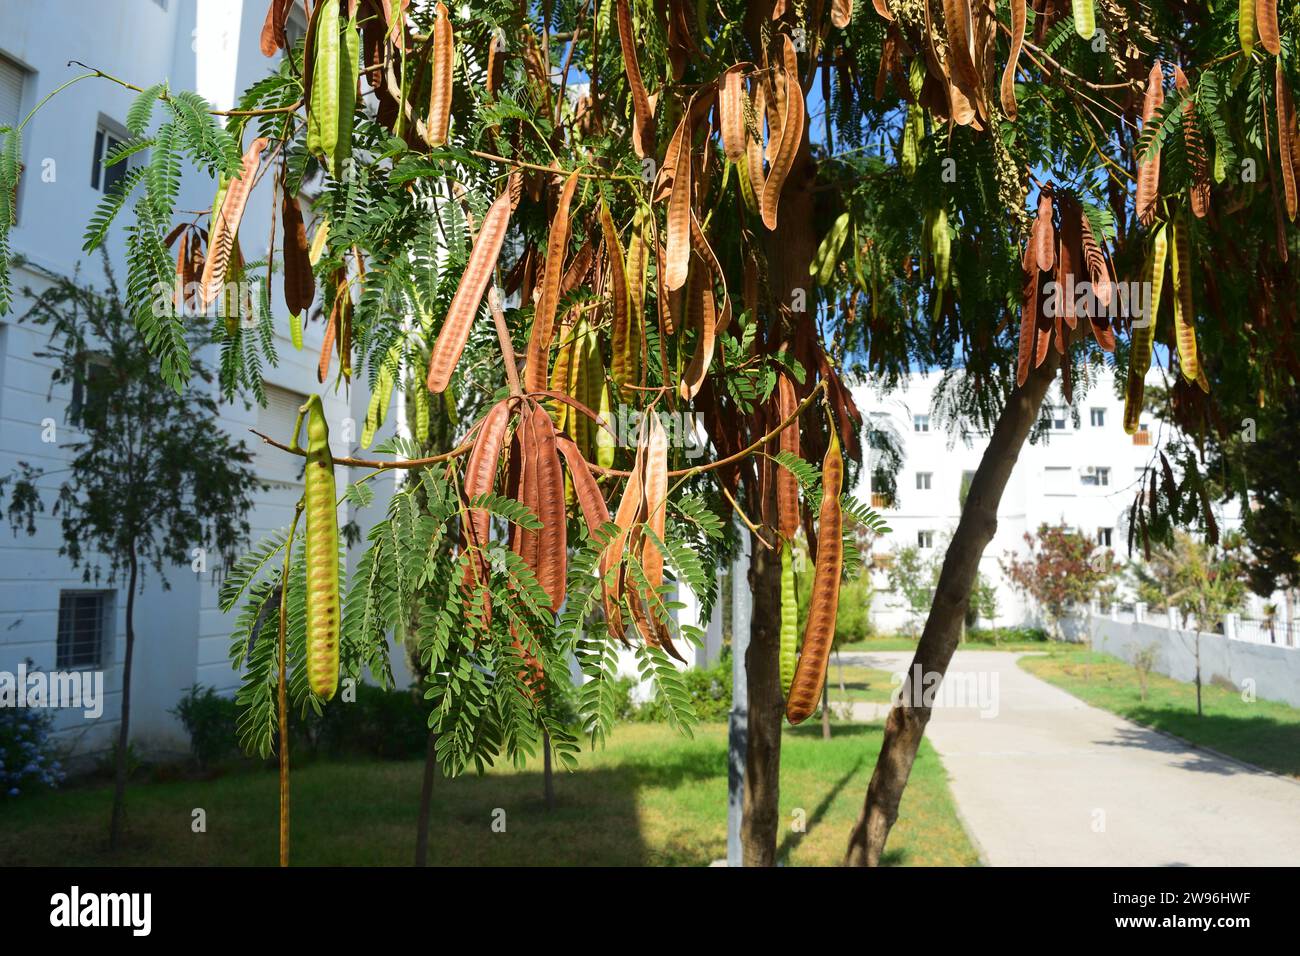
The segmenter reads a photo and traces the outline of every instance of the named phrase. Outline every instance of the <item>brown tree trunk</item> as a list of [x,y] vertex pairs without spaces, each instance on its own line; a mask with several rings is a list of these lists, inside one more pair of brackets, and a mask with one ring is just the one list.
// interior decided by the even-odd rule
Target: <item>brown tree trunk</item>
[[417,824],[417,840],[415,854],[415,866],[423,867],[427,866],[432,794],[436,775],[436,734],[431,730],[428,735]]
[[972,482],[959,524],[947,550],[928,618],[904,685],[901,703],[889,711],[881,750],[867,792],[862,812],[850,836],[845,864],[855,866],[878,866],[930,714],[929,708],[911,706],[912,676],[919,665],[922,674],[944,676],[958,641],[981,556],[996,531],[998,506],[1021,448],[1039,414],[1040,405],[1056,371],[1058,357],[1054,348],[1042,366],[1031,372],[1024,386],[1014,390],[1000,415]]
[[133,547],[129,561],[129,577],[125,616],[126,632],[126,644],[123,671],[120,723],[115,765],[115,777],[109,839],[109,849],[116,852],[120,845],[124,819],[127,776],[127,764],[131,691],[131,680],[134,646],[134,606],[138,575],[138,563]]
[[[780,608],[780,560],[775,551],[768,549],[754,534],[751,538],[751,565],[749,582],[753,599],[750,640],[745,659],[748,700],[748,730],[741,830],[742,853],[745,866],[775,866],[778,826],[780,753],[784,703],[779,674]],[[764,529],[764,537],[775,535],[774,529]]]
[[[741,834],[745,866],[775,865],[779,806],[779,764],[784,701],[779,679],[780,561],[760,540],[753,540],[750,582],[753,595],[750,642],[745,656],[749,699],[746,768]],[[790,333],[786,316],[796,305],[806,311],[791,315],[798,329],[814,329],[806,310],[814,308],[809,271],[818,243],[813,221],[816,167],[810,147],[808,117],[805,109],[804,131],[779,201],[776,230],[766,234],[767,279],[775,312],[766,315],[769,335],[778,341]],[[773,0],[755,0],[747,5],[743,27],[755,62],[763,61],[763,36],[770,28]],[[748,489],[747,504],[751,515],[767,515],[754,489]],[[774,528],[762,527],[762,537],[772,542],[778,537]]]

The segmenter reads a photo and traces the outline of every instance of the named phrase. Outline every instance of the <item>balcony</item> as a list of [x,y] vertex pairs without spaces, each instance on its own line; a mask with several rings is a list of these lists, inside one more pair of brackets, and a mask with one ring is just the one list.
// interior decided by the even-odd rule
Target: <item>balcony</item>
[[1152,436],[1150,430],[1140,430],[1132,434],[1132,444],[1136,446],[1149,446],[1152,442]]
[[892,503],[889,496],[883,493],[876,492],[871,494],[871,508],[878,510],[882,510],[891,507]]

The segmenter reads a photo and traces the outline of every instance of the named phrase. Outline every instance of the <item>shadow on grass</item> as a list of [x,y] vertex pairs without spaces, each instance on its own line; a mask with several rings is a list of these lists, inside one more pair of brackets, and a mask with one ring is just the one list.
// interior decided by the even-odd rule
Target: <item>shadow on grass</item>
[[787,833],[777,850],[777,860],[788,861],[790,855],[798,846],[806,834],[821,821],[840,793],[863,765],[865,757],[860,756],[856,761],[835,783],[825,794],[806,821],[804,831]]
[[[1235,761],[1240,760],[1289,777],[1300,776],[1300,724],[1285,722],[1262,716],[1249,717],[1233,715],[1207,714],[1199,716],[1180,707],[1137,706],[1124,708],[1123,715],[1149,729],[1124,731],[1116,746],[1134,746],[1162,752],[1185,754],[1184,769],[1224,775],[1254,772]],[[1197,750],[1190,744],[1155,733],[1156,729],[1230,755],[1235,759],[1228,760]]]

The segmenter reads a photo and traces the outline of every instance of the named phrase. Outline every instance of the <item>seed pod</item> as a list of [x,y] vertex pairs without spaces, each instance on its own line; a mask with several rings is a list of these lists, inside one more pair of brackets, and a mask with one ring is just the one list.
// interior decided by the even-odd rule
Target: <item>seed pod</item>
[[1255,21],[1255,0],[1239,0],[1239,17],[1238,32],[1241,50],[1248,60],[1253,52],[1256,34]]
[[1255,7],[1256,26],[1261,44],[1267,52],[1275,56],[1279,56],[1281,51],[1278,21],[1277,0],[1256,0]]
[[537,537],[537,564],[533,569],[539,583],[550,597],[552,611],[557,613],[564,601],[567,571],[567,525],[564,496],[564,483],[553,426],[545,410],[535,402],[529,401],[525,408],[528,432],[526,440],[535,444],[535,454],[529,459],[530,479],[534,489],[535,512],[543,526],[535,532],[524,531]]
[[[559,334],[559,344],[550,377],[550,391],[572,395],[574,364],[577,360],[577,350],[578,346],[573,315],[571,311],[562,319]],[[556,402],[551,413],[552,420],[557,429],[566,430],[567,419],[571,413],[567,405],[562,402]]]
[[726,158],[732,162],[740,162],[744,156],[746,148],[746,128],[744,111],[745,103],[744,74],[748,65],[741,63],[731,67],[718,79],[718,111],[722,142]]
[[632,318],[628,284],[627,267],[621,244],[608,207],[602,199],[600,210],[600,221],[609,269],[612,322],[611,339],[611,374],[615,384],[621,387],[633,383],[636,379],[639,350],[634,350],[635,342],[631,327]]
[[848,234],[850,223],[849,212],[844,212],[839,215],[828,232],[823,238],[809,267],[809,274],[815,276],[818,285],[825,286],[829,284],[833,276],[841,249]]
[[[784,466],[778,466],[775,475],[777,507],[777,530],[786,541],[791,541],[798,530],[801,515],[798,478]],[[780,422],[784,422],[797,410],[798,402],[793,381],[789,373],[783,369],[777,372],[776,413]],[[778,450],[798,457],[801,455],[799,425],[797,421],[778,434]]]
[[627,0],[617,0],[616,5],[617,26],[625,71],[630,88],[637,135],[633,139],[633,148],[639,160],[655,154],[655,129],[653,113],[642,78],[639,66],[630,11]]
[[[492,492],[502,449],[504,445],[505,432],[511,413],[510,400],[503,400],[492,407],[483,419],[466,463],[463,485],[465,501],[472,501],[476,496]],[[463,532],[466,547],[476,547],[474,568],[481,583],[487,579],[488,567],[485,553],[490,533],[490,514],[486,509],[470,508]]]
[[339,662],[340,599],[339,592],[339,543],[336,506],[336,488],[328,429],[320,397],[313,394],[298,412],[307,415],[308,441],[304,482],[304,508],[306,523],[306,663],[310,688],[314,694],[327,700],[333,697],[337,689]]
[[1011,46],[1009,56],[1002,75],[1000,86],[1000,99],[1007,118],[1014,121],[1017,115],[1018,108],[1015,96],[1015,75],[1018,65],[1019,56],[1023,46],[1027,18],[1026,0],[1011,0]]
[[535,310],[533,327],[528,346],[525,374],[525,389],[531,392],[543,389],[547,380],[548,362],[565,256],[568,244],[570,229],[569,209],[578,181],[576,170],[567,179],[562,189],[549,232],[546,265],[540,296]]
[[783,69],[785,80],[781,117],[781,140],[764,185],[761,197],[761,209],[763,222],[767,229],[776,230],[779,201],[786,180],[793,165],[804,131],[804,115],[805,107],[798,69],[797,55],[793,43],[788,35],[783,35]]
[[1091,40],[1096,30],[1095,13],[1093,0],[1071,0],[1071,5],[1076,33],[1084,40]]
[[286,27],[289,11],[293,4],[292,0],[270,0],[259,40],[260,49],[264,56],[273,57],[279,49],[287,49],[288,45]]
[[262,153],[269,140],[260,137],[253,141],[243,155],[240,172],[225,188],[209,230],[207,257],[201,279],[199,309],[206,310],[222,291],[237,239],[237,233]]
[[1053,204],[1054,192],[1050,185],[1041,188],[1038,200],[1037,217],[1031,237],[1034,244],[1034,254],[1037,267],[1040,271],[1050,272],[1055,268],[1057,243],[1053,219]]
[[433,28],[432,77],[427,132],[427,141],[430,146],[437,147],[447,143],[451,114],[454,59],[454,40],[453,31],[446,6],[441,1],[435,5],[435,22]]
[[[283,258],[284,266],[284,279],[283,288],[286,305],[292,316],[297,316],[309,309],[315,294],[314,278],[302,212],[297,199],[282,187]],[[298,330],[295,347],[301,348],[301,322],[293,323]]]
[[344,25],[339,55],[338,96],[338,133],[336,145],[330,157],[332,175],[339,178],[352,153],[353,116],[355,109],[360,70],[360,33],[355,16]]
[[781,614],[779,676],[783,695],[788,694],[794,677],[796,666],[798,634],[797,630],[798,618],[797,600],[793,562],[793,542],[785,542],[781,549]]
[[1208,161],[1200,131],[1196,119],[1194,98],[1190,95],[1190,85],[1180,66],[1174,65],[1175,88],[1187,94],[1182,105],[1182,123],[1188,161],[1192,175],[1192,184],[1190,190],[1190,206],[1196,218],[1204,218],[1209,209],[1210,195]]
[[438,337],[433,346],[427,385],[430,392],[439,393],[446,389],[452,372],[462,353],[473,321],[477,314],[497,261],[510,219],[510,196],[507,188],[488,210]]
[[339,81],[340,41],[339,0],[319,0],[313,15],[314,19],[311,80],[308,100],[306,149],[313,155],[320,157],[333,157],[339,136]]
[[746,203],[751,212],[757,213],[765,185],[764,162],[764,145],[762,137],[762,125],[766,112],[766,89],[763,83],[756,81],[749,107],[755,119],[755,128],[751,130],[747,122],[746,127],[747,132],[744,175],[748,182],[741,187]]
[[[1149,227],[1154,220],[1158,195],[1160,166],[1160,151],[1156,150],[1154,154],[1149,160],[1139,161],[1135,204],[1140,224]],[[1158,59],[1151,68],[1145,93],[1142,117],[1144,130],[1149,126],[1163,102],[1162,73]]]
[[1281,57],[1276,58],[1275,84],[1276,106],[1279,146],[1279,153],[1287,215],[1289,220],[1294,222],[1297,214],[1297,192],[1296,171],[1294,165],[1294,145],[1291,140],[1296,124],[1296,116],[1291,93],[1285,79]]
[[853,0],[831,0],[831,24],[837,28],[842,29],[847,27],[851,21],[853,5]]
[[1199,361],[1195,331],[1191,277],[1192,266],[1188,228],[1185,217],[1180,214],[1174,222],[1174,239],[1172,250],[1171,272],[1174,285],[1174,305],[1175,335],[1181,371],[1187,382],[1194,382],[1199,374]]
[[1137,431],[1142,407],[1145,373],[1149,370],[1167,253],[1166,227],[1162,224],[1155,234],[1144,272],[1144,286],[1151,290],[1151,301],[1148,306],[1148,315],[1143,316],[1143,322],[1133,324],[1129,369],[1125,395],[1124,426],[1126,432],[1131,435]]
[[643,510],[644,496],[645,423],[644,419],[631,474],[627,480],[614,520],[619,529],[605,546],[600,559],[600,571],[602,583],[602,597],[609,634],[626,644],[625,624],[620,605],[623,593],[623,576],[622,561],[631,528]]
[[691,195],[692,189],[691,136],[690,123],[691,111],[688,106],[675,137],[677,148],[672,153],[673,169],[672,184],[668,204],[665,246],[667,259],[664,280],[667,291],[673,292],[684,287],[689,270]]
[[692,270],[686,295],[688,316],[695,326],[698,335],[695,350],[679,384],[679,394],[683,401],[689,401],[698,393],[706,375],[714,353],[717,325],[716,302],[709,273],[700,268],[700,258],[695,256],[696,268]]
[[786,713],[790,724],[798,724],[812,714],[821,693],[834,636],[842,565],[842,519],[840,497],[843,474],[843,462],[837,430],[831,420],[827,449],[822,466],[822,499],[819,517],[817,551],[813,584],[799,658],[787,698]]
[[361,444],[363,448],[369,448],[376,432],[383,424],[387,416],[387,411],[391,400],[395,376],[389,361],[396,365],[399,346],[392,346],[387,357],[382,363],[376,377],[376,383],[369,402],[361,436]]
[[944,19],[947,30],[948,56],[947,64],[950,68],[950,76],[954,85],[972,91],[980,88],[981,80],[974,63],[973,24],[969,0],[943,0]]

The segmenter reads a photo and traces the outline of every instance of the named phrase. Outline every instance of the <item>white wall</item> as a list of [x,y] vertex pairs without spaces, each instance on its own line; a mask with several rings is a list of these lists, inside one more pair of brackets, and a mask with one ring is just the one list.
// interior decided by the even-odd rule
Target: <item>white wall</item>
[[[249,0],[169,0],[165,10],[153,0],[49,0],[38,5],[22,0],[0,0],[0,53],[30,70],[24,90],[25,110],[60,84],[84,71],[66,62],[75,58],[142,88],[166,79],[173,89],[195,89],[219,108],[229,108],[242,90],[273,68],[257,47],[266,4]],[[103,194],[90,186],[94,135],[101,116],[122,125],[136,94],[102,78],[80,80],[48,102],[24,130],[23,160],[27,167],[20,187],[19,222],[11,234],[12,249],[43,269],[70,276],[79,265],[88,284],[103,287],[99,256],[82,253],[82,232]],[[178,725],[168,713],[186,686],[197,681],[231,691],[239,682],[227,659],[231,620],[216,607],[222,572],[219,560],[210,558],[206,572],[196,575],[187,565],[169,572],[172,589],[164,592],[152,575],[137,603],[137,648],[133,687],[132,726],[138,745],[175,747],[180,740]],[[86,586],[59,552],[59,523],[48,511],[39,519],[36,537],[0,535],[0,670],[13,671],[27,657],[46,670],[54,669],[59,590]],[[0,322],[0,474],[7,474],[22,460],[54,472],[68,457],[60,445],[74,438],[63,425],[68,390],[49,388],[50,363],[34,356],[45,343],[45,334],[16,321],[26,308],[21,300]],[[272,285],[279,367],[266,370],[266,382],[303,394],[322,391],[329,420],[337,424],[350,415],[350,396],[317,383],[315,368],[323,331],[320,322],[307,327],[303,351],[292,349],[278,275]],[[108,699],[104,717],[88,728],[80,713],[59,713],[59,727],[84,750],[106,746],[116,732],[125,641],[125,593],[119,586],[105,678]],[[260,495],[250,518],[253,540],[289,523],[301,483],[279,484]],[[241,243],[246,260],[265,257],[273,177],[265,176],[250,198]],[[216,185],[210,177],[186,168],[176,209],[210,209]],[[223,406],[220,424],[237,439],[258,442],[247,430],[257,423],[257,408],[238,403]],[[120,283],[126,278],[124,233],[119,225],[105,243]],[[43,286],[40,274],[25,269],[13,276],[15,288]],[[45,418],[58,424],[58,445],[41,441]],[[336,426],[332,444],[338,456],[353,451]],[[41,482],[50,502],[61,476],[52,474]],[[215,345],[202,358],[211,368],[218,358]],[[341,467],[336,474],[342,489],[349,476]]]

